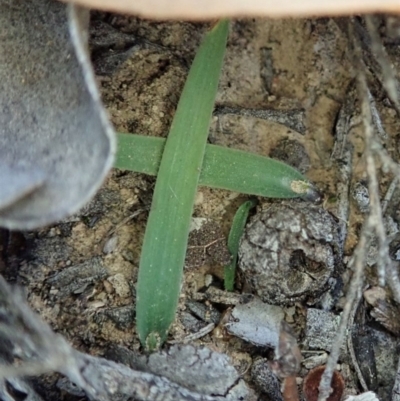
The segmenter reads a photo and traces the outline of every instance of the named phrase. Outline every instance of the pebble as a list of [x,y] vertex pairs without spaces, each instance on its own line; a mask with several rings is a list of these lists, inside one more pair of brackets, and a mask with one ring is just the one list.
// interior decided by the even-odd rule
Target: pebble
[[108,277],[107,279],[112,285],[117,295],[123,298],[131,295],[131,293],[129,285],[126,279],[123,274],[119,273],[118,273],[113,276]]

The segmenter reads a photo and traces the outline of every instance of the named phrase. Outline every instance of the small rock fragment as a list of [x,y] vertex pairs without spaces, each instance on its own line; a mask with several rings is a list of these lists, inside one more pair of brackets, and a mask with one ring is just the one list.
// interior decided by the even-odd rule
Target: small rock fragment
[[117,295],[123,298],[131,295],[131,293],[129,285],[125,277],[122,273],[118,273],[113,276],[108,277],[107,280],[111,283],[114,288]]
[[388,296],[384,288],[376,286],[375,286],[365,290],[363,294],[364,298],[368,304],[374,307],[381,301],[385,300]]
[[195,333],[202,329],[205,325],[205,323],[194,316],[191,313],[183,311],[180,315],[179,317],[181,322],[185,328],[187,330],[193,333]]
[[370,341],[372,344],[375,356],[374,361],[376,366],[377,376],[377,381],[380,387],[375,390],[377,392],[379,400],[390,400],[395,382],[396,373],[398,368],[398,362],[399,356],[398,349],[400,343],[398,338],[385,331],[370,327]]
[[334,340],[336,336],[340,321],[340,317],[332,313],[317,309],[309,308],[307,311],[306,334],[305,342],[311,350],[312,349],[324,350],[330,352]]
[[314,355],[304,359],[302,363],[303,366],[307,369],[312,369],[318,366],[322,365],[326,363],[328,358],[328,354],[325,352],[321,352],[320,354]]
[[150,355],[149,360],[149,366],[152,373],[158,374],[168,378],[168,379],[189,389],[204,394],[208,394],[223,395],[237,381],[239,377],[238,373],[231,363],[226,355],[215,352],[205,347],[198,347],[189,346],[174,346],[170,348],[168,352],[164,352]]
[[377,389],[379,385],[377,375],[376,358],[373,344],[374,340],[371,328],[362,323],[357,323],[357,320],[361,320],[361,318],[357,319],[356,320],[350,333],[352,341],[351,343],[354,351],[354,356],[357,362],[359,369],[368,389],[375,390]]
[[364,297],[368,304],[373,307],[370,313],[379,323],[396,336],[400,336],[400,323],[398,318],[400,311],[397,305],[390,302],[389,296],[383,288],[379,287],[372,287],[364,292]]
[[101,314],[105,316],[115,323],[116,327],[121,330],[125,330],[133,326],[135,318],[135,307],[132,305],[126,305],[128,306],[117,307],[105,309]]
[[58,379],[56,383],[57,388],[58,388],[66,393],[72,394],[76,397],[80,398],[84,398],[85,396],[85,392],[79,388],[76,384],[73,383],[65,377]]
[[227,394],[225,398],[224,396],[221,401],[225,400],[226,398],[226,401],[236,401],[240,400],[251,401],[258,401],[258,398],[253,390],[247,386],[246,382],[242,379],[240,379],[237,384],[232,387]]
[[205,223],[206,225],[207,219],[208,218],[202,217],[194,217],[191,219],[190,226],[190,232],[200,230]]
[[112,235],[110,238],[108,238],[104,245],[103,249],[103,253],[107,255],[115,251],[116,248],[118,243],[118,238],[116,235]]
[[74,265],[64,269],[48,279],[48,283],[59,290],[58,297],[64,297],[74,293],[80,293],[81,290],[89,285],[94,283],[106,277],[107,275],[107,270],[103,265],[99,257],[94,257],[80,264]]
[[288,323],[294,323],[295,320],[294,317],[296,313],[296,308],[295,306],[291,306],[293,307],[286,308],[285,313],[285,321]]
[[267,359],[262,358],[256,360],[253,364],[251,370],[251,375],[252,379],[257,386],[262,392],[266,394],[271,401],[281,401],[283,400],[279,382],[277,377],[271,370]]
[[374,392],[370,391],[363,393],[356,396],[349,396],[343,401],[379,401],[378,397],[377,396]]
[[367,213],[369,210],[369,204],[370,202],[369,197],[369,193],[367,183],[363,181],[357,181],[353,186],[351,190],[351,195],[353,199],[356,203],[361,213]]
[[192,345],[174,345],[167,350],[152,354],[148,356],[137,353],[121,347],[117,347],[112,350],[113,355],[113,359],[117,358],[124,363],[129,365],[133,369],[162,376],[177,384],[181,385],[189,390],[203,394],[212,395],[225,395],[239,379],[240,376],[226,355],[213,351],[206,347],[196,347]]
[[279,339],[280,324],[284,317],[284,310],[278,306],[270,305],[263,303],[260,299],[256,298],[247,304],[240,304],[235,306],[231,313],[230,320],[225,326],[229,333],[258,346],[263,346],[275,348],[277,347]]
[[221,313],[216,309],[212,306],[208,306],[203,303],[198,302],[190,300],[189,299],[186,303],[186,307],[196,316],[204,321],[204,322],[218,324],[221,318]]
[[202,293],[198,292],[192,295],[194,300],[201,301],[209,301],[215,303],[226,305],[231,305],[244,304],[249,302],[254,299],[254,295],[245,293],[241,294],[230,292],[225,291],[213,286],[209,286],[206,291]]

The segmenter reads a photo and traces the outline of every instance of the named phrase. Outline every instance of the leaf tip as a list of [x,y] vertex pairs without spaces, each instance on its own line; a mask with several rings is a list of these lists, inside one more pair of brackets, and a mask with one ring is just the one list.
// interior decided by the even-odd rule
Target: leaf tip
[[290,184],[291,190],[300,196],[304,199],[313,203],[317,204],[321,203],[323,199],[323,195],[311,182],[300,180],[293,180]]

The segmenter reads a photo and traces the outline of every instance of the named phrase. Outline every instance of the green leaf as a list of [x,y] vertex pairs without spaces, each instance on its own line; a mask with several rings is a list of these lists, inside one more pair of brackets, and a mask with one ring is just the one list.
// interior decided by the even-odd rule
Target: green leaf
[[242,204],[238,209],[234,217],[228,239],[228,249],[231,255],[232,259],[229,265],[225,266],[224,273],[224,286],[227,291],[233,291],[235,278],[237,261],[238,257],[239,244],[247,221],[250,210],[257,204],[257,200],[249,200]]
[[[206,145],[206,149],[198,185],[224,189],[247,194],[275,198],[290,198],[301,197],[311,201],[318,201],[321,196],[312,183],[297,170],[279,161],[256,154],[228,148],[214,145]],[[151,137],[120,133],[118,137],[118,149],[115,167],[157,176],[166,139],[155,137]]]
[[190,223],[193,206],[203,160],[208,132],[227,40],[229,23],[225,20],[218,23],[205,37],[194,59],[180,99],[162,155],[144,239],[140,262],[137,289],[136,311],[137,317],[137,329],[141,342],[148,350],[152,351],[165,341],[170,326],[174,319],[179,296]]

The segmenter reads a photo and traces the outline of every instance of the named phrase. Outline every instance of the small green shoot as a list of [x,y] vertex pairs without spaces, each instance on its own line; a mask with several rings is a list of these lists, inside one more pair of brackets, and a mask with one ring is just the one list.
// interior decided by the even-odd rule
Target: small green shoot
[[175,317],[178,302],[192,211],[205,151],[207,137],[226,45],[229,25],[228,21],[223,20],[213,27],[206,35],[196,54],[183,90],[162,155],[143,244],[139,269],[136,306],[137,329],[141,343],[149,351],[155,350],[165,341],[169,328]]
[[231,263],[224,268],[224,286],[227,291],[234,291],[234,286],[235,278],[237,261],[238,257],[239,243],[243,233],[250,210],[257,204],[257,200],[248,200],[240,206],[235,214],[232,224],[230,232],[228,238],[228,249],[230,253],[232,258]]

